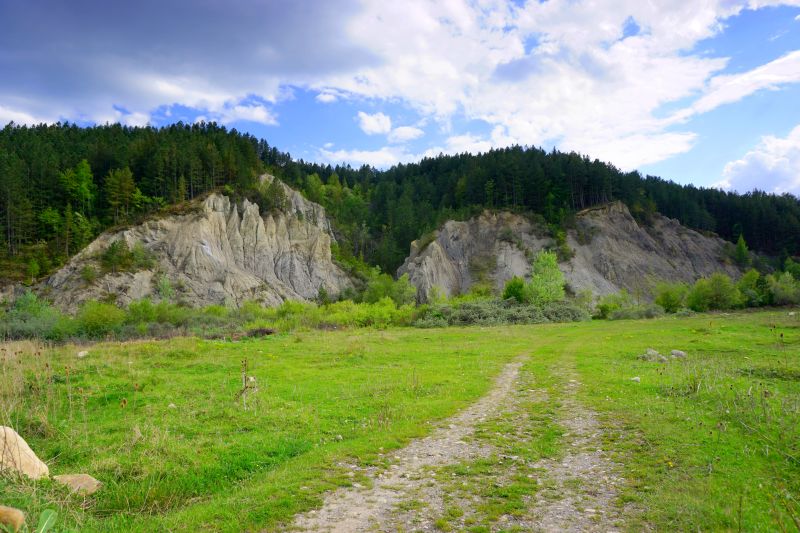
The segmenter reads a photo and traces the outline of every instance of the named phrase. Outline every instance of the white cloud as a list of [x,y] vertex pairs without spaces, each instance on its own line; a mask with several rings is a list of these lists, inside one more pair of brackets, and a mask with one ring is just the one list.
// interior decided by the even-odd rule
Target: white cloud
[[417,139],[424,135],[424,131],[419,128],[411,126],[401,126],[393,129],[388,135],[388,140],[393,143],[402,143]]
[[332,93],[327,92],[323,92],[318,94],[315,98],[318,102],[325,103],[335,103],[338,99],[336,95]]
[[247,121],[254,122],[266,125],[278,125],[277,120],[270,110],[263,105],[255,104],[239,104],[225,107],[217,114],[220,122],[227,124],[238,121]]
[[800,81],[800,51],[794,51],[775,60],[740,74],[716,76],[711,82],[705,94],[694,103],[691,109],[692,113],[704,113],[722,105],[735,102],[760,90],[769,89],[776,89],[786,84]]
[[0,105],[0,127],[12,121],[17,124],[24,125],[33,125],[47,121],[45,120],[37,118],[30,114],[25,112],[12,109]]
[[358,165],[364,164],[379,168],[386,168],[401,162],[405,162],[415,160],[414,156],[410,154],[403,149],[398,147],[384,147],[377,150],[343,150],[331,151],[324,149],[319,151],[321,157],[326,161],[333,163],[348,163]]
[[[4,3],[0,9],[0,19],[16,21],[0,35],[1,64],[5,75],[0,78],[0,119],[22,122],[65,119],[143,121],[156,110],[177,104],[195,109],[206,118],[228,123],[239,120],[276,125],[275,104],[287,98],[286,87],[314,90],[317,103],[364,101],[377,106],[386,102],[408,106],[450,136],[442,145],[429,150],[472,151],[513,144],[560,146],[608,160],[625,169],[659,161],[692,148],[696,134],[683,125],[687,119],[761,90],[778,88],[800,80],[800,52],[794,52],[743,73],[722,75],[729,59],[698,48],[698,44],[722,32],[730,19],[745,10],[780,4],[799,5],[800,0],[672,0],[668,2],[644,2],[640,0],[559,0],[515,2],[504,0],[405,0],[399,3],[379,0],[215,3],[172,2],[168,7],[146,3],[128,11],[124,28],[111,23],[102,9],[83,14],[52,0],[36,3]],[[389,115],[358,112],[359,125],[368,135],[386,135],[389,143],[400,144],[422,137],[421,123],[393,128]],[[342,150],[327,153],[332,157],[354,156],[365,162],[400,160],[408,154],[397,147],[372,151]],[[451,126],[475,120],[487,122],[493,133],[481,136]],[[663,106],[688,101],[682,110],[664,119]],[[212,33],[226,35],[225,47],[204,37]],[[121,115],[113,105],[122,105],[131,112]],[[40,84],[42,73],[47,73],[49,84]],[[80,26],[88,29],[77,34],[69,29]],[[631,19],[639,30],[630,34]],[[100,30],[114,26],[113,35]]]
[[788,192],[800,197],[800,124],[784,138],[769,136],[762,137],[761,141],[753,150],[746,153],[741,159],[730,162],[724,167],[722,180],[715,185],[722,188],[739,190],[743,192],[757,188],[761,190],[768,188],[767,192],[781,193]]
[[388,116],[380,112],[373,114],[369,114],[362,111],[359,111],[357,116],[360,128],[368,135],[383,134],[388,134],[391,130],[391,118]]

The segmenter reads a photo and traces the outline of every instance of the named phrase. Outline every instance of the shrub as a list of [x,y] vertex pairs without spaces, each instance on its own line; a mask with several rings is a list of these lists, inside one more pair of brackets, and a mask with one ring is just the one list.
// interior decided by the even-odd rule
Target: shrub
[[785,272],[790,272],[795,280],[800,280],[800,263],[796,262],[791,258],[786,258],[783,266]]
[[618,293],[608,294],[608,295],[601,297],[596,306],[596,310],[595,317],[602,319],[609,319],[613,313],[623,308],[629,308],[634,307],[633,299],[627,290],[623,289]]
[[710,310],[718,310],[731,309],[740,306],[743,300],[742,296],[738,289],[733,282],[727,275],[720,273],[715,273],[711,277],[698,280],[690,291],[687,297],[687,304],[690,309],[700,312]]
[[737,287],[742,296],[743,304],[748,307],[755,307],[763,305],[768,301],[764,285],[761,282],[761,275],[754,269],[749,269],[737,283]]
[[560,262],[568,261],[575,256],[575,252],[567,243],[565,230],[557,229],[554,234],[556,255],[559,263]]
[[72,319],[53,307],[47,302],[38,298],[35,293],[28,291],[15,301],[13,305],[0,322],[0,334],[4,337],[13,339],[36,338],[57,341],[65,340],[75,335],[75,325]]
[[800,304],[800,282],[796,281],[793,275],[788,271],[781,274],[769,275],[767,279],[773,303],[777,305],[787,305]]
[[407,273],[402,275],[396,282],[390,275],[380,273],[378,269],[372,271],[368,282],[362,300],[368,303],[377,303],[382,299],[387,297],[392,299],[396,305],[400,306],[414,303],[416,299],[416,287],[410,283]]
[[98,276],[98,274],[95,268],[89,265],[85,265],[81,270],[81,278],[85,283],[90,284],[94,283]]
[[105,270],[114,273],[127,270],[132,264],[133,258],[126,242],[122,239],[118,239],[110,244],[100,256],[100,260],[101,264]]
[[525,302],[537,305],[544,305],[549,303],[563,300],[565,297],[565,281],[563,273],[558,269],[558,260],[555,253],[542,250],[537,254],[533,264],[533,268],[530,282],[525,285],[524,298]]
[[156,261],[153,253],[145,249],[141,242],[136,242],[131,252],[131,266],[136,270],[148,270],[154,268]]
[[487,326],[511,324],[526,324],[585,320],[589,318],[588,313],[579,307],[567,302],[553,302],[543,306],[517,303],[513,300],[496,300],[464,301],[450,301],[450,303],[430,305],[420,308],[413,325],[417,327],[441,327],[449,325],[463,326],[468,325],[480,325]]
[[617,309],[610,313],[608,318],[612,320],[629,319],[651,319],[664,315],[664,309],[659,305],[640,305],[638,306],[626,307]]
[[125,320],[125,312],[114,305],[95,301],[88,301],[80,309],[76,317],[79,331],[86,336],[92,338],[101,338],[118,330]]
[[152,302],[148,297],[140,300],[131,302],[128,307],[125,322],[128,324],[140,324],[144,323],[155,322],[156,318],[156,309]]
[[520,303],[524,303],[525,283],[523,278],[515,276],[506,282],[502,296],[503,300],[513,299]]
[[655,293],[655,303],[663,308],[666,313],[674,313],[684,306],[689,289],[687,285],[683,283],[677,283],[661,282],[656,284]]
[[158,279],[156,288],[159,295],[163,300],[170,300],[174,294],[174,290],[172,285],[168,277],[163,273]]

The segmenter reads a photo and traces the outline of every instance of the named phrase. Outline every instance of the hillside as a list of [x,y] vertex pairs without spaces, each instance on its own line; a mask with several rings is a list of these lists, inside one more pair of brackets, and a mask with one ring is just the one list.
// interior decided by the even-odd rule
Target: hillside
[[[237,305],[246,300],[257,300],[266,305],[276,305],[285,300],[305,300],[317,298],[321,288],[335,295],[351,285],[348,275],[331,261],[332,230],[324,209],[278,181],[284,192],[286,204],[283,208],[260,213],[259,206],[245,199],[240,204],[219,193],[212,193],[187,214],[158,218],[123,230],[104,233],[78,254],[44,283],[41,289],[61,308],[73,310],[85,301],[114,299],[120,305],[145,297],[159,298],[166,291],[173,292],[176,300],[192,306],[219,304]],[[129,267],[123,271],[110,271],[102,259],[114,242],[123,241],[128,250],[137,250],[143,258],[144,268]],[[275,178],[264,176],[266,186]]]
[[382,170],[366,167],[333,166],[296,160],[264,141],[212,123],[178,124],[160,128],[111,125],[83,128],[69,123],[29,127],[9,124],[0,131],[0,285],[41,279],[53,273],[102,232],[122,224],[139,223],[168,207],[217,191],[247,196],[265,171],[273,174],[325,208],[335,228],[340,252],[393,273],[405,260],[411,241],[451,220],[466,220],[488,209],[538,214],[551,226],[566,227],[576,212],[612,201],[623,201],[636,221],[645,222],[657,213],[679,220],[684,226],[700,231],[712,231],[732,242],[742,233],[751,249],[780,259],[800,253],[800,203],[796,197],[755,191],[745,194],[680,185],[657,177],[619,171],[614,165],[579,154],[516,146],[475,154],[442,155]]
[[[589,289],[595,295],[606,295],[625,289],[631,292],[648,294],[654,283],[661,280],[693,282],[720,270],[736,278],[742,272],[723,257],[725,241],[716,237],[709,237],[684,227],[677,220],[655,215],[650,226],[639,224],[622,201],[613,203],[581,211],[576,215],[575,228],[566,232],[566,244],[574,253],[574,257],[559,264],[571,289],[575,293]],[[410,280],[418,289],[418,297],[425,302],[436,286],[446,297],[466,292],[477,283],[488,283],[499,292],[507,280],[514,276],[526,277],[531,273],[531,256],[543,248],[555,247],[556,243],[545,227],[514,213],[487,211],[466,221],[447,221],[427,245],[418,241],[412,243],[410,255],[398,271],[398,275],[408,274]]]

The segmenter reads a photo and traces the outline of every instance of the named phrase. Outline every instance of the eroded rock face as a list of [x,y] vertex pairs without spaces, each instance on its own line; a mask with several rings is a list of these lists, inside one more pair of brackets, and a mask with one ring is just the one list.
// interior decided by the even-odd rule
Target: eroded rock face
[[[567,243],[575,252],[575,257],[559,265],[572,291],[591,290],[595,297],[623,290],[648,292],[654,282],[661,280],[693,282],[697,279],[721,271],[735,277],[741,273],[735,266],[723,260],[723,239],[706,236],[685,227],[675,220],[656,215],[652,227],[641,227],[622,202],[613,203],[582,211],[576,215],[576,229],[568,232]],[[444,295],[449,296],[465,292],[480,280],[490,283],[499,291],[512,276],[529,277],[531,269],[530,258],[541,249],[555,244],[545,230],[517,214],[485,212],[479,216],[464,222],[448,221],[438,232],[435,239],[420,251],[418,241],[412,242],[411,253],[397,274],[408,273],[410,281],[417,287],[420,299],[425,302],[436,288]]]
[[[87,300],[114,296],[118,304],[124,305],[144,297],[158,298],[157,283],[162,276],[166,276],[175,291],[175,299],[193,306],[216,304],[238,305],[247,300],[257,300],[266,305],[276,305],[285,300],[306,300],[316,298],[321,287],[334,296],[352,284],[345,272],[333,263],[331,256],[332,229],[323,207],[302,198],[300,193],[282,184],[288,200],[286,210],[260,213],[257,205],[245,200],[240,204],[233,203],[227,196],[215,193],[208,196],[195,212],[154,220],[119,232],[103,234],[48,280],[44,289],[59,307],[72,311]],[[81,273],[86,266],[99,270],[98,255],[117,239],[124,239],[131,249],[139,243],[156,258],[157,268],[130,273],[108,273],[90,284],[83,280]]]
[[26,476],[34,480],[49,476],[49,470],[46,464],[39,459],[24,439],[12,428],[5,426],[0,426],[0,469],[12,471]]

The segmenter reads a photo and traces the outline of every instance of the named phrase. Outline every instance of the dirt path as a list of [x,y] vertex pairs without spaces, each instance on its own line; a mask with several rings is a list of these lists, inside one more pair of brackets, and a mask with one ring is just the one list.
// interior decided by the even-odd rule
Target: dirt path
[[564,386],[560,423],[568,431],[563,435],[567,451],[560,460],[544,459],[536,463],[533,467],[543,469],[550,487],[537,493],[536,501],[531,510],[532,519],[528,524],[533,530],[550,531],[616,531],[621,525],[621,510],[613,504],[618,492],[618,488],[623,481],[619,474],[619,465],[614,464],[600,448],[602,432],[595,413],[580,404],[575,398],[577,389],[582,385],[572,378]]
[[383,526],[391,522],[395,509],[403,500],[405,495],[422,486],[426,478],[423,469],[454,463],[490,452],[477,442],[468,442],[463,439],[473,433],[476,425],[496,413],[513,390],[522,362],[515,361],[504,368],[491,391],[470,407],[448,420],[445,425],[427,437],[414,441],[410,445],[394,454],[394,463],[390,470],[375,478],[371,488],[354,487],[335,491],[326,498],[322,508],[298,515],[295,520],[295,526],[302,530],[347,532],[381,530]]
[[[487,395],[449,420],[429,436],[415,441],[393,455],[393,464],[388,471],[371,475],[371,487],[358,484],[332,492],[326,497],[322,507],[297,516],[294,523],[295,530],[328,532],[464,530],[470,525],[483,524],[491,530],[552,531],[613,531],[620,526],[620,511],[613,503],[622,480],[617,473],[619,469],[600,449],[602,433],[595,414],[577,401],[576,394],[581,384],[573,379],[562,378],[557,394],[560,407],[553,410],[551,421],[564,429],[560,459],[541,459],[534,461],[510,454],[536,439],[540,424],[529,419],[532,405],[552,405],[547,391],[534,388],[533,376],[521,371],[522,362],[518,360],[506,366]],[[516,499],[517,507],[509,506],[509,498],[503,491],[514,487],[523,494]],[[454,468],[467,473],[477,468],[481,473],[475,476],[455,474]]]

